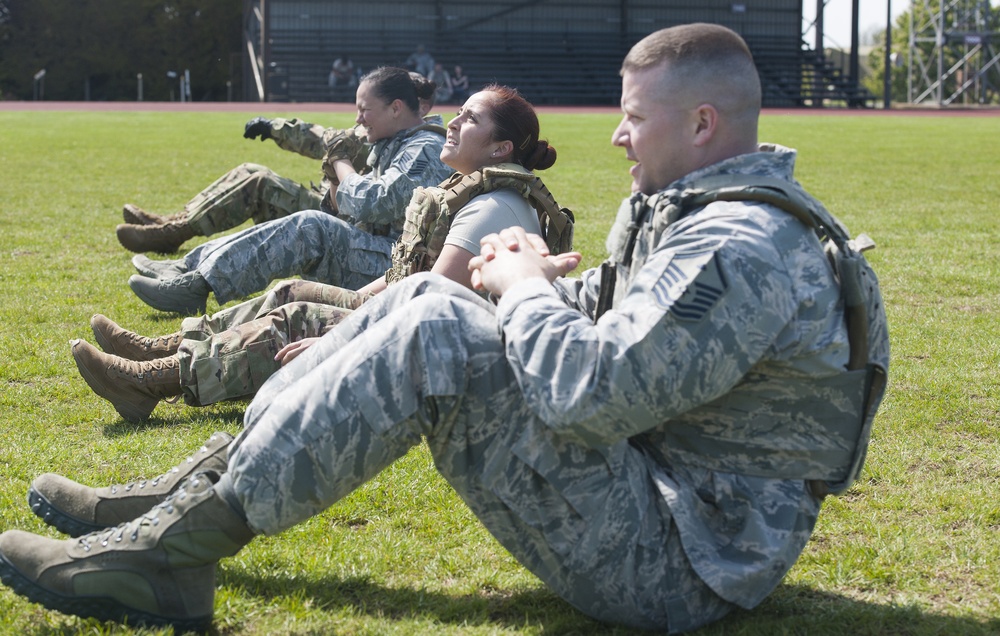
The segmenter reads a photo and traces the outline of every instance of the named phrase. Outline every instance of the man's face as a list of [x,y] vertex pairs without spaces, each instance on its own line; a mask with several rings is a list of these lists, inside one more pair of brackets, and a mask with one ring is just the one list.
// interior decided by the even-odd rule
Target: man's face
[[356,119],[356,123],[366,127],[368,141],[372,143],[390,137],[400,130],[395,117],[393,104],[387,104],[375,95],[369,82],[362,82],[359,86],[356,93],[356,104],[358,113]]
[[668,72],[663,65],[650,68],[625,72],[623,76],[621,106],[624,116],[612,136],[613,145],[625,148],[629,160],[636,162],[630,170],[633,181],[633,190],[652,195],[697,167],[693,144],[697,123],[694,108],[685,108],[679,97],[669,94],[664,87],[664,76]]

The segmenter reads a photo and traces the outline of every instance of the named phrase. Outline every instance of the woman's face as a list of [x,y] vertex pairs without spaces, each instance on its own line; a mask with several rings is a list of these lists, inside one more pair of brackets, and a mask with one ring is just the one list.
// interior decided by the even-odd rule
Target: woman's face
[[401,112],[405,108],[400,100],[387,103],[377,96],[370,82],[362,81],[356,92],[356,104],[358,113],[356,119],[356,123],[365,127],[368,140],[372,143],[390,137],[404,128],[399,124]]
[[509,152],[503,152],[504,144],[493,140],[494,125],[489,106],[490,93],[484,91],[473,94],[461,108],[455,118],[449,122],[447,136],[440,157],[443,162],[455,170],[464,174],[469,174],[484,166],[499,163],[509,158]]

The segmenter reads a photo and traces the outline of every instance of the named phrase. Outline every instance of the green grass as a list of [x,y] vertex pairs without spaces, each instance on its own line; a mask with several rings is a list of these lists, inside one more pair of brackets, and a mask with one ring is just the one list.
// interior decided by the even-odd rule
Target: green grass
[[[799,149],[798,178],[855,232],[867,231],[880,245],[869,257],[880,276],[890,319],[893,354],[889,391],[875,426],[864,478],[843,498],[827,500],[813,539],[782,585],[756,611],[737,613],[701,634],[900,634],[992,634],[1000,631],[1000,444],[998,438],[1000,339],[998,263],[1000,118],[831,116],[765,116],[760,137]],[[246,114],[0,112],[0,424],[0,529],[19,528],[56,536],[27,510],[24,493],[34,476],[51,470],[97,486],[160,473],[194,449],[215,430],[239,431],[244,402],[199,409],[161,404],[148,424],[128,425],[81,381],[69,353],[70,338],[91,338],[87,320],[96,311],[149,335],[174,330],[178,319],[146,308],[124,285],[132,266],[113,234],[123,203],[133,202],[162,213],[176,211],[196,191],[241,161],[255,161],[303,182],[319,179],[318,163],[240,136]],[[260,539],[219,567],[215,627],[221,634],[629,634],[592,622],[549,593],[485,532],[436,473],[422,446],[349,498],[282,536]],[[614,115],[542,115],[543,132],[560,152],[559,162],[542,176],[559,201],[578,213],[578,245],[590,267],[602,260],[604,237],[629,182],[623,152],[609,147]],[[117,627],[48,612],[2,588],[0,595],[0,632],[14,634],[101,634],[170,633]],[[351,116],[312,114],[309,120],[344,126]]]

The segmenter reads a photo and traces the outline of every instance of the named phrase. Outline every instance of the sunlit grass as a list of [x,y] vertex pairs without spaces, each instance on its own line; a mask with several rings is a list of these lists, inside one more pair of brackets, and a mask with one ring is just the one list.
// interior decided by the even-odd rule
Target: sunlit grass
[[[764,116],[761,138],[799,149],[798,177],[855,232],[868,232],[879,245],[869,256],[881,279],[891,324],[893,354],[889,391],[876,424],[864,477],[845,497],[827,501],[813,540],[779,589],[755,611],[737,613],[704,634],[988,634],[1000,631],[1000,446],[997,433],[1000,332],[998,267],[1000,118],[804,115]],[[81,381],[69,353],[69,339],[91,337],[87,320],[97,311],[145,334],[172,331],[178,318],[150,310],[124,286],[133,269],[113,233],[126,201],[163,213],[177,211],[196,191],[242,161],[259,162],[302,182],[319,179],[319,163],[241,137],[246,114],[0,112],[0,392],[0,529],[19,528],[54,535],[28,511],[24,494],[33,476],[51,470],[97,485],[158,474],[196,448],[215,430],[239,431],[244,402],[199,409],[161,405],[150,424],[128,425]],[[437,474],[425,449],[418,448],[345,501],[281,536],[259,540],[219,568],[215,627],[223,634],[559,634],[620,633],[585,618],[547,591],[486,533]],[[591,267],[603,258],[605,234],[629,183],[623,152],[609,147],[614,115],[542,115],[543,133],[559,151],[559,161],[541,175],[560,203],[577,212],[577,245]],[[47,612],[4,589],[0,593],[0,630],[12,634],[76,634],[170,633],[127,629]],[[347,125],[351,116],[311,113],[306,119],[329,125]]]

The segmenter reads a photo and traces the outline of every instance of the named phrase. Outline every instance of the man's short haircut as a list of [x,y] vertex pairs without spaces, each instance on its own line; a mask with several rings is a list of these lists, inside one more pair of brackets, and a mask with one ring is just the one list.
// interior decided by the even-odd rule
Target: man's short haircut
[[620,73],[641,71],[666,63],[670,66],[671,86],[695,87],[704,91],[710,91],[714,87],[721,89],[720,98],[726,93],[748,107],[760,107],[760,82],[752,54],[745,42],[737,33],[721,25],[706,23],[693,23],[661,29],[647,36],[633,46],[623,61]]

